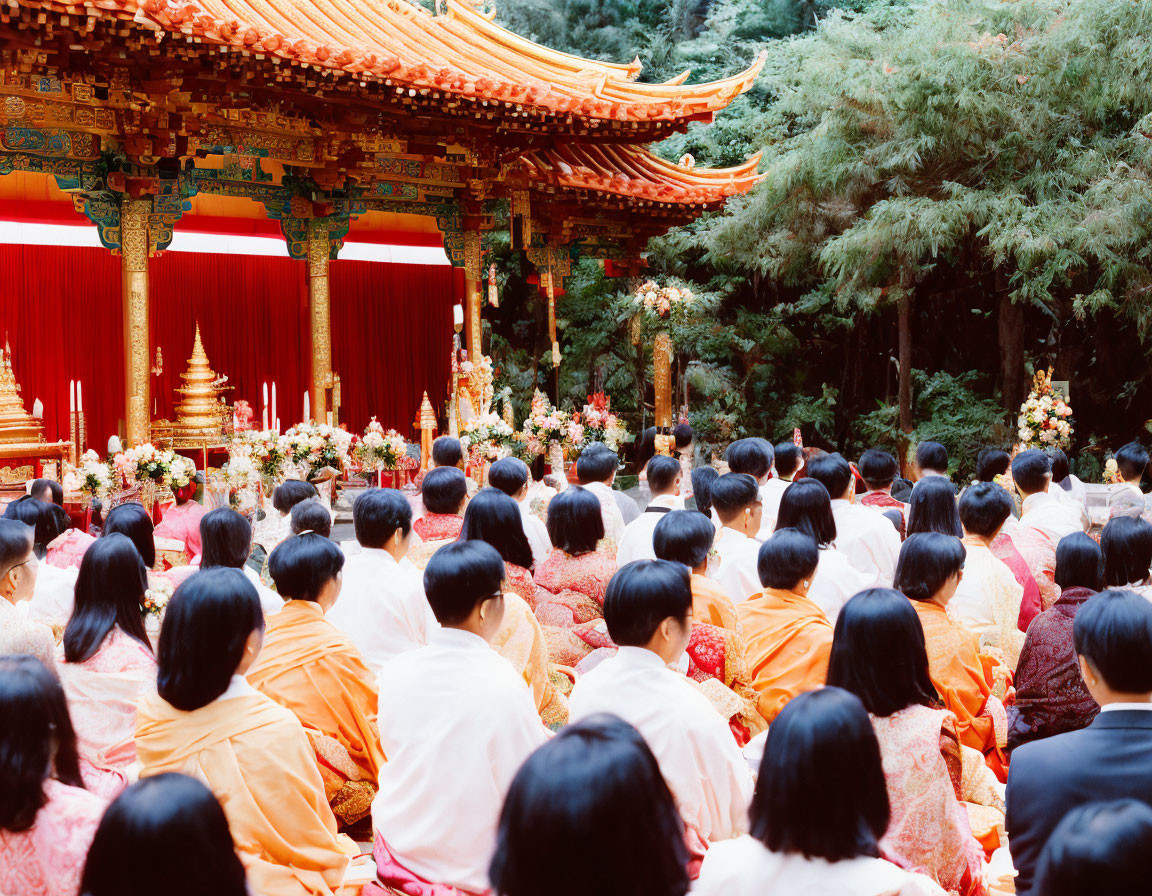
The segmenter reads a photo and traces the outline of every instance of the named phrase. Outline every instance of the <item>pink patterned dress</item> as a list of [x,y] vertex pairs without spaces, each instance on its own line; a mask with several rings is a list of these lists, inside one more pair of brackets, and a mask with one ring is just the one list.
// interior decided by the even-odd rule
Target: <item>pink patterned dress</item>
[[165,538],[183,542],[185,553],[189,559],[198,556],[202,553],[202,545],[200,533],[200,520],[208,511],[204,506],[194,501],[188,501],[183,504],[174,505],[165,509],[161,522],[155,526],[154,537]]
[[1021,631],[1026,633],[1030,623],[1042,610],[1041,592],[1036,578],[1020,553],[1016,548],[1012,538],[1002,533],[993,540],[990,546],[997,558],[1007,565],[1024,590],[1018,624]]
[[607,635],[594,631],[595,625],[603,616],[603,602],[608,583],[616,571],[616,564],[608,555],[597,551],[573,556],[559,549],[554,549],[535,572],[536,589],[534,611],[544,630],[553,662],[574,667],[596,647],[605,646],[597,641],[597,634]]
[[88,851],[107,803],[105,799],[87,791],[49,779],[43,783],[47,802],[40,810],[31,829],[19,832],[0,830],[0,892],[8,896],[76,896]]

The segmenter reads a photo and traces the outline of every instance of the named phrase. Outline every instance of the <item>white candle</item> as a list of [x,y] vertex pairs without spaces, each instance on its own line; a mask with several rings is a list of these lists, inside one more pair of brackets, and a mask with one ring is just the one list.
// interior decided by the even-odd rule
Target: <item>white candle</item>
[[265,432],[269,429],[269,409],[266,403],[262,413],[262,427]]
[[278,421],[277,394],[276,383],[273,381],[271,391],[271,418]]
[[74,414],[76,409],[75,404],[75,381],[70,379],[69,390],[69,402],[70,414]]
[[264,381],[263,386],[263,404],[266,408],[269,402],[269,398],[268,383]]
[[303,421],[307,423],[310,419],[310,400],[309,393],[305,390],[303,398]]
[[81,381],[77,380],[76,385],[76,400],[77,412],[81,414],[83,413],[82,393],[82,385]]
[[275,428],[278,435],[281,431],[281,426],[280,419],[276,417],[275,422]]

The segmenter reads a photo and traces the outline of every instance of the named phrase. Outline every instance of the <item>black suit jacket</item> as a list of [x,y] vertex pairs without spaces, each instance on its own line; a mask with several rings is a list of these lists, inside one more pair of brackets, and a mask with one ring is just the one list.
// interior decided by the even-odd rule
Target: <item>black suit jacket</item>
[[1017,896],[1028,896],[1032,890],[1040,853],[1055,827],[1071,809],[1093,802],[1132,797],[1152,805],[1152,710],[1119,710],[1100,713],[1087,728],[1020,745],[1012,754],[1007,786],[1007,830],[1012,857],[1019,874],[1016,883]]

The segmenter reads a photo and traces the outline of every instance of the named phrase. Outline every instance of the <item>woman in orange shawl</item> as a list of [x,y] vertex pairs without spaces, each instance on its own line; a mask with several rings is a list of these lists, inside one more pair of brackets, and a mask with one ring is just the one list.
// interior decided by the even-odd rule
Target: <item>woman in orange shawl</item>
[[938,533],[919,533],[908,537],[901,549],[894,586],[911,599],[924,631],[931,680],[944,701],[945,707],[954,714],[961,743],[982,753],[988,766],[1002,783],[1007,778],[1007,759],[1004,751],[1007,733],[1006,710],[994,690],[1004,693],[1012,675],[994,658],[980,654],[978,637],[948,615],[946,605],[955,593],[962,577],[966,551],[959,538]]
[[328,799],[338,820],[345,825],[354,824],[369,813],[379,770],[385,759],[381,748],[376,718],[378,693],[374,676],[349,638],[324,618],[339,596],[344,555],[333,542],[319,533],[305,533],[280,543],[269,556],[269,570],[279,593],[287,601],[280,612],[269,617],[261,654],[246,677],[255,688],[296,715],[312,742]]

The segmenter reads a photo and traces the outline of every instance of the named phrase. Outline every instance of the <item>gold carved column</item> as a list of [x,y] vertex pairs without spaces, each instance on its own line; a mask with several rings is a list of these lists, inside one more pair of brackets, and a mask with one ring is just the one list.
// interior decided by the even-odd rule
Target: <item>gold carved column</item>
[[308,263],[309,311],[312,355],[311,415],[319,423],[327,422],[326,391],[332,384],[330,295],[329,288],[329,264],[330,250],[329,229],[323,220],[312,220],[309,224]]
[[464,235],[465,261],[465,317],[466,335],[470,360],[474,363],[479,361],[481,354],[482,331],[481,322],[481,260],[480,233],[478,229],[469,228]]
[[149,259],[151,243],[149,224],[152,207],[152,200],[124,197],[121,206],[121,252],[126,401],[125,407],[126,439],[128,445],[138,445],[150,440],[150,396],[149,279]]
[[655,336],[653,347],[654,371],[654,399],[655,425],[660,428],[667,428],[672,426],[672,400],[671,371],[673,350],[670,335],[663,332]]

